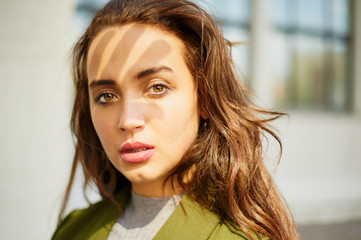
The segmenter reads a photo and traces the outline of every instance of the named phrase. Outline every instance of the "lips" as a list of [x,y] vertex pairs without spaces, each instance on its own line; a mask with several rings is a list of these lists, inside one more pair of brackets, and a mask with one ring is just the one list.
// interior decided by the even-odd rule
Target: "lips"
[[153,155],[155,150],[153,146],[145,143],[139,142],[127,142],[123,144],[119,150],[120,156],[124,161],[131,163],[138,163],[146,161]]

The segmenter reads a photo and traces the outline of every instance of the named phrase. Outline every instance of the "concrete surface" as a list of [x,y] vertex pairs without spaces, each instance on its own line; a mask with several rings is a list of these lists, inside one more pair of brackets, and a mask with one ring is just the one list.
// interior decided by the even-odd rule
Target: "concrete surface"
[[303,225],[298,227],[301,237],[301,239],[306,240],[345,240],[361,240],[361,220],[356,221],[352,221],[343,223],[339,223],[323,225]]

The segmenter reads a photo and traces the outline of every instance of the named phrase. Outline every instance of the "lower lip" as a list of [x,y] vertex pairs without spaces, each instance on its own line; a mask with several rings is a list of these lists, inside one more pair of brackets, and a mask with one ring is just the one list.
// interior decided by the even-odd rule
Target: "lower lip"
[[120,155],[122,159],[126,162],[133,163],[138,163],[146,161],[154,154],[155,149],[153,147],[152,149],[148,149],[143,151],[137,152],[120,152]]

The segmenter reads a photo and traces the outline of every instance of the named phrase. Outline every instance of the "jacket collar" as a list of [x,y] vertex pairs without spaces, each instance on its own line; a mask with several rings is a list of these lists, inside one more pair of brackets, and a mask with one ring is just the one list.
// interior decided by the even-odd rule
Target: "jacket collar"
[[191,239],[195,239],[199,240],[208,239],[216,227],[220,220],[218,216],[214,213],[202,207],[187,195],[185,195],[180,203],[169,218],[158,232],[153,239],[156,240],[169,239],[176,240]]
[[[172,239],[172,240],[195,239],[200,240],[207,239],[213,232],[220,220],[216,214],[202,207],[189,196],[188,195],[184,195],[180,203],[158,232],[153,239],[156,240]],[[114,204],[110,203],[105,211],[107,212],[108,220],[103,226],[102,231],[102,236],[106,231],[106,236],[107,236],[121,213]],[[129,185],[122,188],[120,192],[116,195],[116,199],[122,210],[128,202],[130,195],[130,187]]]

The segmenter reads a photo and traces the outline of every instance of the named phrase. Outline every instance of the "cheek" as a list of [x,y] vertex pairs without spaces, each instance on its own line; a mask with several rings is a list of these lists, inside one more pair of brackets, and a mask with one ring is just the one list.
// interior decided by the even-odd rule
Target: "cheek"
[[105,138],[109,133],[109,128],[108,124],[104,121],[100,120],[100,119],[96,117],[92,119],[94,120],[93,121],[94,127],[99,138],[103,141],[103,139],[107,139]]
[[184,144],[188,145],[191,140],[192,143],[197,134],[199,121],[199,116],[197,104],[196,100],[191,96],[184,95],[174,100],[167,110],[167,113],[161,126],[164,131],[161,131],[168,137],[168,141],[172,142],[176,142],[183,145]]
[[109,143],[114,142],[115,136],[116,130],[115,132],[116,124],[114,116],[116,114],[109,111],[104,111],[100,109],[98,109],[95,105],[92,110],[92,114],[91,114],[93,125],[98,136],[104,148],[106,149],[109,147]]

